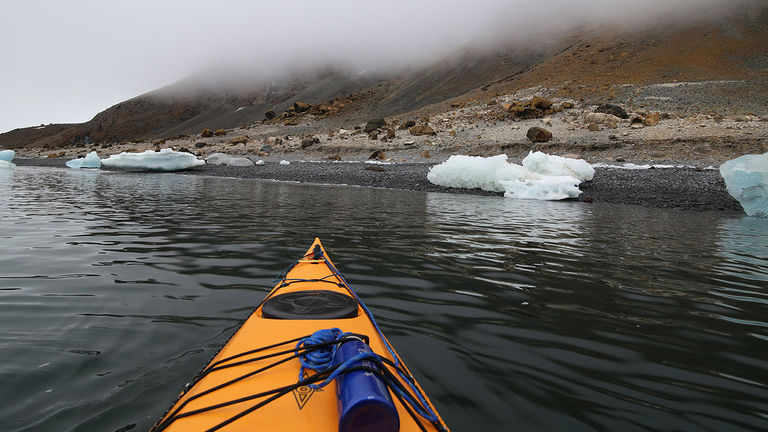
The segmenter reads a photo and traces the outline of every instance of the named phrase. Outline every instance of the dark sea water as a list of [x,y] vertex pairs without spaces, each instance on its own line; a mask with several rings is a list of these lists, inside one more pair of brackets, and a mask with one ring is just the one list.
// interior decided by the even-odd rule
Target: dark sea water
[[145,431],[271,288],[274,276],[319,237],[342,272],[369,307],[453,431],[642,431],[764,431],[768,426],[768,221],[731,213],[664,211],[625,206],[519,201],[501,198],[379,190],[363,188],[300,185],[173,175],[67,171],[47,168],[20,167],[0,172],[0,427],[4,431]]

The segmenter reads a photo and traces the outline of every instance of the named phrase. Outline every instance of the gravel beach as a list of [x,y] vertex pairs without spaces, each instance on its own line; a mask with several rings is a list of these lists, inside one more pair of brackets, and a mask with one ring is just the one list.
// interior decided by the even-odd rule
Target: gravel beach
[[[708,211],[741,211],[741,205],[727,193],[724,182],[717,169],[672,168],[635,170],[607,167],[598,167],[593,180],[579,185],[583,192],[577,200],[587,202],[638,205],[646,207]],[[322,184],[335,184],[430,192],[438,192],[498,196],[503,194],[473,189],[455,189],[438,186],[429,182],[426,177],[429,170],[436,163],[383,163],[312,161],[294,161],[289,165],[280,165],[277,160],[269,160],[264,166],[244,167],[217,166],[207,165],[194,169],[176,172],[175,175],[199,175],[220,177]],[[43,166],[65,168],[65,159],[17,158],[13,162],[19,166]]]

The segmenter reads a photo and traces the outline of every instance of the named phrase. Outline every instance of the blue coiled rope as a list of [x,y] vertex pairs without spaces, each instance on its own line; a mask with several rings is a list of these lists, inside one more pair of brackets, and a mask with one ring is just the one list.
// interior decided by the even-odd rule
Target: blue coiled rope
[[[325,255],[323,249],[317,248],[312,252],[306,255],[301,259],[311,256],[316,260],[322,259],[333,273],[343,285],[355,298],[370,320],[393,359],[398,374],[405,383],[409,386],[420,403],[426,411],[420,409],[410,394],[405,393],[394,386],[393,390],[402,395],[422,417],[434,423],[439,423],[438,417],[411,379],[401,371],[399,358],[379,327],[373,315],[357,294],[348,284],[339,271]],[[298,380],[302,380],[306,369],[311,369],[321,372],[326,371],[333,367],[333,357],[337,349],[337,342],[315,350],[311,350],[300,356],[301,366]],[[338,328],[319,330],[309,337],[299,342],[296,347],[297,352],[303,346],[335,341],[339,342],[348,334],[344,333]],[[380,357],[374,353],[361,353],[338,366],[328,378],[319,384],[311,384],[310,388],[317,389],[324,387],[339,375],[351,364],[366,359],[376,362],[379,367],[384,367]],[[275,281],[284,280],[290,270],[301,261],[297,260],[276,276]],[[319,351],[316,355],[313,351]]]
[[[355,338],[358,336],[348,333],[344,333],[337,328],[319,330],[298,342],[295,349],[301,364],[299,375],[299,381],[303,380],[306,369],[310,369],[321,372],[333,371],[325,380],[318,384],[308,384],[307,386],[315,390],[319,390],[326,386],[353,365],[365,359],[376,364],[380,369],[386,367],[381,356],[373,352],[365,352],[356,355],[339,365],[334,366],[333,359],[340,343],[350,336]],[[387,386],[399,395],[422,417],[433,422],[440,421],[421,396],[419,392],[407,378],[403,377],[405,382],[411,387],[414,393],[420,400],[421,404],[417,403],[409,393],[403,391],[396,386],[391,385]],[[301,349],[320,344],[324,346],[308,349],[301,353]],[[421,409],[420,405],[424,407],[427,411]]]

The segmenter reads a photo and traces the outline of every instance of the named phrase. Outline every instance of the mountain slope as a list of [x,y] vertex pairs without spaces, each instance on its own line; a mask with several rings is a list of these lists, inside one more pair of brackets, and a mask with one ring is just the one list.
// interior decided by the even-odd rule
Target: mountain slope
[[[764,89],[768,73],[768,8],[764,2],[745,11],[691,24],[663,25],[641,31],[612,28],[582,29],[533,48],[521,48],[521,43],[504,45],[496,50],[482,51],[470,49],[430,65],[385,75],[355,74],[331,68],[299,73],[278,79],[252,79],[239,77],[236,84],[195,76],[111,107],[84,124],[19,129],[0,135],[0,148],[43,147],[50,148],[99,142],[125,142],[199,133],[203,128],[230,128],[260,121],[269,110],[281,113],[299,101],[317,104],[334,99],[344,99],[343,108],[322,120],[327,127],[349,126],[372,118],[396,116],[411,112],[437,112],[448,109],[451,102],[472,99],[485,100],[522,89],[541,86],[553,89],[555,96],[577,100],[598,100],[631,101],[632,95],[621,89],[623,84],[639,85],[709,80],[741,80]],[[736,105],[752,111],[766,108],[765,92],[749,90],[751,84],[740,86],[748,90],[711,96],[724,105]]]

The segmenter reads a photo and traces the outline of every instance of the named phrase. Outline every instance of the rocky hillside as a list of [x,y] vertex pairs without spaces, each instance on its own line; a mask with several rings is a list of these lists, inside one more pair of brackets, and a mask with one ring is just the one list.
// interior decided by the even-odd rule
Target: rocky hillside
[[614,28],[582,29],[533,48],[521,48],[517,42],[491,50],[468,50],[434,64],[389,75],[372,75],[368,73],[350,73],[331,68],[278,79],[240,79],[237,85],[212,84],[197,76],[113,106],[86,123],[19,129],[0,135],[0,148],[44,147],[55,148],[101,142],[124,142],[156,139],[199,133],[203,129],[231,128],[261,121],[267,116],[282,114],[298,101],[325,107],[316,113],[325,128],[349,126],[371,118],[438,113],[469,100],[484,101],[527,88],[544,87],[557,97],[581,101],[611,101],[628,104],[636,103],[638,86],[689,81],[731,81],[739,83],[705,99],[700,103],[667,108],[705,112],[724,110],[734,113],[765,115],[768,103],[765,91],[768,71],[768,6],[756,6],[749,10],[712,20],[683,25],[665,25],[652,29],[630,31]]

